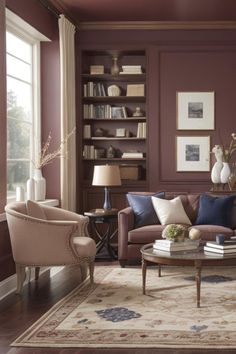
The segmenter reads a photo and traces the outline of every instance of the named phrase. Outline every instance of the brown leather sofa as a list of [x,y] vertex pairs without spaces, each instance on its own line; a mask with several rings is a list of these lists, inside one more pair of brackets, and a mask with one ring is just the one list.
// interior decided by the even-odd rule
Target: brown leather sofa
[[[118,213],[118,259],[122,268],[127,264],[136,263],[141,260],[140,248],[145,244],[151,243],[160,238],[165,225],[156,224],[144,226],[135,229],[135,216],[131,207],[127,207]],[[201,239],[206,241],[215,240],[215,236],[220,233],[224,234],[227,239],[236,234],[236,199],[234,202],[232,214],[232,228],[216,225],[194,225],[198,212],[200,194],[190,194],[182,192],[165,192],[165,199],[172,199],[178,196],[180,196],[184,209],[193,225],[189,228],[194,227],[201,230]],[[148,192],[129,192],[133,194],[146,195],[152,195],[156,193]]]

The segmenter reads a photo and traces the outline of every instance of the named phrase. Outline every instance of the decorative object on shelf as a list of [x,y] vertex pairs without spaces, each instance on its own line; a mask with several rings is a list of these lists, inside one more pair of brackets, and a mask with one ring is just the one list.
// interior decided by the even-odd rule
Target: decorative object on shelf
[[96,137],[102,137],[106,135],[105,132],[106,131],[102,128],[97,128],[96,130],[95,128],[94,135]]
[[110,198],[110,192],[108,187],[121,185],[120,171],[118,165],[95,165],[94,168],[93,178],[92,185],[95,186],[102,186],[104,187],[105,197],[104,202],[103,209],[109,210],[112,209]]
[[214,92],[177,92],[177,129],[180,130],[214,130]]
[[16,189],[16,201],[19,201],[20,202],[25,200],[25,191],[23,187],[21,186],[17,186]]
[[135,110],[132,115],[134,117],[142,117],[143,116],[143,112],[142,112],[140,107],[136,107]]
[[121,106],[117,107],[111,107],[111,118],[118,118],[116,119],[123,118],[127,118],[127,115],[125,107]]
[[135,97],[143,96],[145,95],[144,92],[144,84],[129,84],[128,83],[127,88],[126,96]]
[[222,184],[224,184],[228,183],[229,178],[231,173],[230,169],[229,164],[228,162],[223,162],[223,168],[221,169],[220,178]]
[[90,73],[91,75],[96,74],[94,75],[104,74],[104,65],[90,65]]
[[126,137],[126,129],[124,128],[117,128],[116,131],[116,137]]
[[162,238],[174,241],[175,242],[180,242],[185,240],[187,227],[183,226],[184,225],[172,224],[168,224],[162,232]]
[[27,180],[26,187],[26,199],[29,200],[35,200],[35,179],[33,178],[31,178]]
[[121,88],[120,90],[119,86],[115,85],[112,85],[108,86],[107,90],[108,96],[120,96],[121,92]]
[[115,156],[115,150],[113,146],[111,144],[107,150],[107,158],[114,158]]
[[212,152],[215,156],[216,161],[212,169],[211,174],[211,179],[213,184],[217,184],[221,183],[221,171],[223,167],[223,151],[221,146],[219,145],[215,145],[212,150]]
[[113,64],[112,62],[111,71],[111,75],[118,75],[120,70],[119,71],[118,60],[118,56],[115,56],[115,54],[112,58]]
[[44,177],[42,175],[42,170],[40,169],[35,169],[34,173],[35,187],[35,200],[38,201],[45,200],[46,196],[46,181]]

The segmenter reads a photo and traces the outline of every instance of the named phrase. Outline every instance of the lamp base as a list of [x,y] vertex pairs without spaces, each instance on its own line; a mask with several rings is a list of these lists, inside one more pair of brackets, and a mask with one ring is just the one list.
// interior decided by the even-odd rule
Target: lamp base
[[109,188],[105,187],[104,189],[105,197],[104,202],[103,209],[109,210],[112,209],[112,205],[111,207]]

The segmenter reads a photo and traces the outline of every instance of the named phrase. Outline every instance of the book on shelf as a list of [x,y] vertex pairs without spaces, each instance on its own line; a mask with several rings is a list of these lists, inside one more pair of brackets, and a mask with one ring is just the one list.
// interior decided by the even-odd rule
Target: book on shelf
[[199,246],[199,240],[188,240],[181,242],[176,242],[168,240],[156,240],[154,244],[153,243],[153,248],[158,250],[167,251],[176,251],[193,250],[197,250]]
[[206,251],[211,253],[222,254],[235,254],[236,256],[236,246],[235,248],[221,249],[209,246],[204,246],[204,252]]
[[146,138],[146,122],[142,122],[144,123],[138,123],[137,128],[137,138]]
[[84,93],[84,97],[102,97],[106,96],[105,88],[102,82],[95,83],[91,81],[90,81],[83,85]]
[[214,241],[208,241],[206,244],[206,246],[215,248],[220,249],[224,249],[222,250],[236,248],[236,240],[227,240],[222,244],[218,244]]
[[142,70],[141,65],[126,65],[122,66],[122,72],[121,70],[120,74],[142,74]]
[[84,125],[84,138],[91,138],[91,126],[89,125]]
[[143,158],[143,153],[141,152],[135,151],[133,152],[123,152],[122,157],[123,158]]

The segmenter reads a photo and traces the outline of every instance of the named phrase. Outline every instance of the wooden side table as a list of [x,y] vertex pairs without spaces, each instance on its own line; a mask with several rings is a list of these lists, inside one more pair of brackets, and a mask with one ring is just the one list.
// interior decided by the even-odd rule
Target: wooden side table
[[[105,248],[110,259],[117,259],[117,253],[113,246],[111,245],[111,241],[116,234],[118,229],[117,227],[118,213],[118,209],[104,210],[106,209],[93,209],[88,212],[85,212],[84,215],[88,216],[90,220],[93,230],[98,238],[98,241],[96,245],[97,251],[97,258],[102,258],[102,255],[98,255],[104,247]],[[106,228],[103,233],[98,229],[98,224],[105,224]],[[116,224],[115,230],[111,229],[114,224]]]

